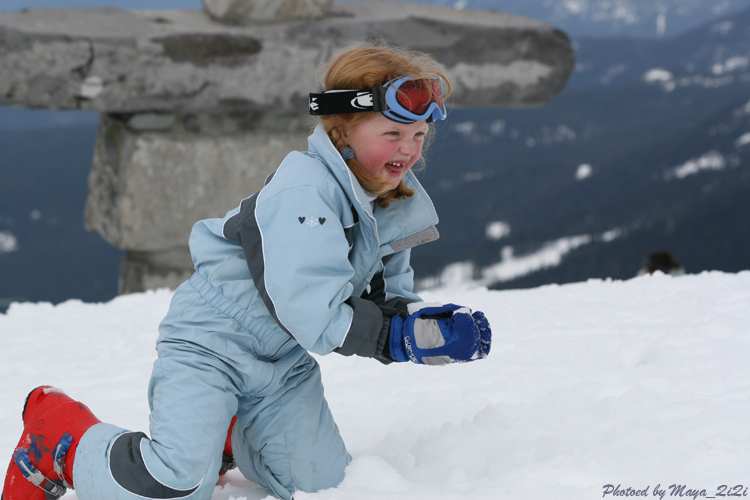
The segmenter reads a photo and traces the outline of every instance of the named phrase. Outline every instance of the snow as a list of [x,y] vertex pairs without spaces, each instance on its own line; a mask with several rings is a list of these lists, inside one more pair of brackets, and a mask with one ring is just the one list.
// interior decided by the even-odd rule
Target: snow
[[[559,266],[567,255],[585,245],[595,242],[609,243],[627,233],[625,229],[615,228],[599,234],[586,234],[562,237],[542,244],[536,250],[520,255],[515,255],[515,249],[508,244],[500,249],[500,261],[489,266],[477,269],[471,261],[459,262],[448,265],[436,275],[418,279],[417,284],[419,289],[430,289],[440,287],[467,288],[484,286],[489,287],[500,282],[506,282],[547,268]],[[510,226],[502,222],[495,222],[487,226],[485,235],[492,241],[492,234],[504,236],[510,233]],[[503,233],[505,226],[507,226],[507,233]]]
[[[600,280],[528,290],[436,289],[422,294],[426,301],[460,303],[486,312],[495,332],[490,358],[474,363],[435,367],[402,364],[385,366],[371,360],[334,355],[319,357],[330,405],[354,459],[340,487],[314,494],[298,493],[298,500],[377,499],[433,500],[487,498],[579,500],[602,498],[607,485],[651,491],[674,484],[714,494],[721,485],[747,484],[750,459],[750,334],[750,271],[734,274],[712,272],[673,278],[660,273],[624,281]],[[168,308],[171,292],[162,290],[119,297],[105,304],[89,304],[73,300],[55,306],[43,303],[14,303],[0,319],[3,348],[0,354],[0,447],[7,462],[21,432],[20,412],[28,390],[48,383],[87,403],[102,420],[140,431],[148,429],[146,390],[152,364],[157,326]],[[268,491],[247,481],[235,469],[216,488],[213,500],[257,500],[271,497]],[[65,500],[78,498],[70,491]]]
[[749,144],[750,144],[750,132],[749,132],[742,135],[736,139],[734,144],[736,148],[740,148]]
[[652,85],[656,84],[661,86],[664,91],[669,92],[675,90],[677,84],[673,79],[673,74],[667,70],[659,68],[654,68],[643,74],[643,79],[647,84]]
[[463,174],[462,179],[465,182],[478,182],[484,180],[486,176],[486,173],[481,171],[470,171]]
[[676,77],[670,71],[660,68],[653,68],[645,72],[642,77],[643,81],[650,85],[658,85],[666,92],[671,92],[678,88],[685,88],[693,86],[697,86],[712,89],[718,88],[735,83],[736,79],[733,74],[737,72],[746,70],[750,63],[750,58],[743,56],[733,56],[722,62],[718,62],[712,65],[711,72],[712,76],[700,74],[688,75]]
[[487,223],[485,230],[485,235],[487,239],[493,241],[497,241],[509,235],[511,231],[511,226],[507,222],[501,221],[495,221]]
[[9,231],[0,231],[0,256],[4,253],[9,253],[17,250],[18,248],[17,238]]
[[565,124],[561,124],[555,127],[544,126],[541,131],[542,136],[541,140],[545,145],[549,145],[569,141],[575,141],[577,137],[576,132]]
[[463,122],[460,122],[453,125],[453,129],[458,132],[468,137],[473,133],[476,127],[476,123],[472,121],[467,121]]
[[738,70],[743,70],[747,68],[750,64],[750,58],[743,56],[733,56],[728,59],[722,63],[717,63],[713,65],[712,69],[712,73],[716,75],[722,75],[722,74]]
[[576,180],[583,180],[590,177],[593,172],[592,166],[589,164],[580,164],[577,168],[575,175]]
[[467,140],[471,142],[476,144],[480,143],[484,141],[484,139],[480,133],[478,132],[478,128],[476,123],[472,121],[463,121],[465,122],[460,122],[453,125],[452,129],[456,132],[460,134]]
[[567,10],[572,14],[577,15],[582,13],[587,7],[579,0],[568,0],[563,3],[563,7]]
[[616,228],[605,232],[601,234],[601,241],[606,242],[604,243],[610,242],[616,239],[621,237],[626,234],[626,231],[620,228]]
[[666,20],[667,22],[666,12],[662,11],[657,15],[656,22],[656,29],[657,35],[661,37],[665,35],[666,29]]
[[663,83],[672,80],[673,76],[671,72],[667,70],[659,68],[653,68],[645,73],[643,76],[644,81],[648,83]]
[[680,179],[706,171],[712,171],[723,170],[726,166],[726,161],[721,153],[712,150],[697,158],[691,159],[679,166],[675,167],[665,174],[665,178],[670,179],[675,178]]
[[490,128],[490,133],[495,136],[501,136],[505,133],[506,122],[503,120],[496,120],[491,123]]
[[560,265],[564,256],[581,246],[591,243],[592,239],[591,235],[576,235],[578,236],[564,237],[545,244],[538,250],[532,253],[520,256],[515,256],[513,247],[509,246],[504,247],[501,252],[501,261],[482,270],[482,284],[489,285],[496,282],[508,281],[548,267],[555,267]]

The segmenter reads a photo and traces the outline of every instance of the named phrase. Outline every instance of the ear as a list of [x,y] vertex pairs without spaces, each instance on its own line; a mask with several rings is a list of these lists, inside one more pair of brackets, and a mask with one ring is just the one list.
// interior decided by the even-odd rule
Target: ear
[[344,120],[339,119],[336,124],[336,128],[338,132],[340,137],[344,142],[348,143],[349,139],[348,132],[348,128]]

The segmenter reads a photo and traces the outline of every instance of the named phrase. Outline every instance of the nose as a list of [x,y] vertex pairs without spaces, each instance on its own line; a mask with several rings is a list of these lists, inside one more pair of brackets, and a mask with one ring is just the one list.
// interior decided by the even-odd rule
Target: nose
[[399,150],[399,152],[405,156],[414,156],[417,151],[418,147],[416,141],[407,139],[402,141]]

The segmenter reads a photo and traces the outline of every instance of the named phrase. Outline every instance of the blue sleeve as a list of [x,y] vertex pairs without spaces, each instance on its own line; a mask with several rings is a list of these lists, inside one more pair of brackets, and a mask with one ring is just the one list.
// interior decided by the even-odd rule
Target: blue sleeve
[[298,186],[265,196],[264,191],[244,201],[240,211],[224,224],[224,236],[237,241],[242,245],[253,281],[266,306],[279,325],[306,349],[319,354],[326,354],[341,345],[352,327],[365,321],[355,317],[354,309],[346,303],[352,292],[351,279],[355,273],[348,259],[349,246],[341,222],[342,210],[315,186]]
[[408,300],[408,302],[422,302],[421,298],[413,292],[414,284],[414,272],[410,264],[411,249],[405,249],[392,255],[390,259],[385,266],[384,270],[384,274],[386,294],[385,301],[391,301],[397,298],[403,298]]

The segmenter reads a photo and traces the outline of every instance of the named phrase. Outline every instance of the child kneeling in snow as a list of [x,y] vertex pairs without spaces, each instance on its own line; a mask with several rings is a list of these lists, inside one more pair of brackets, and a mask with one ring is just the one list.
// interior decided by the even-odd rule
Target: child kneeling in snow
[[370,356],[384,363],[401,362],[436,365],[486,358],[490,348],[490,327],[483,314],[453,304],[419,307],[421,299],[413,293],[413,273],[410,263],[411,247],[437,239],[435,208],[411,170],[420,159],[431,122],[446,118],[444,99],[450,91],[443,68],[428,56],[380,46],[362,46],[341,52],[327,67],[322,92],[310,95],[310,110],[320,121],[309,139],[308,152],[292,152],[259,190],[222,218],[197,222],[189,240],[196,273],[175,291],[170,308],[160,327],[156,360],[149,387],[150,437],[101,422],[85,406],[52,387],[38,387],[28,397],[23,413],[25,427],[6,476],[2,500],[56,499],[73,486],[80,500],[209,499],[220,474],[236,465],[245,477],[272,490],[279,498],[290,499],[296,490],[315,491],[339,485],[350,458],[325,400],[318,364],[309,353]]

